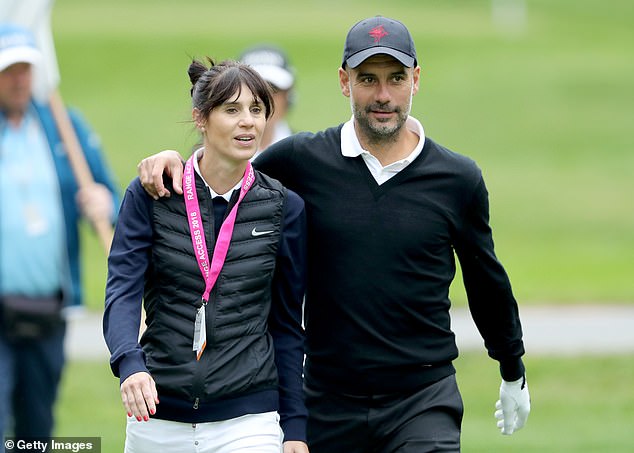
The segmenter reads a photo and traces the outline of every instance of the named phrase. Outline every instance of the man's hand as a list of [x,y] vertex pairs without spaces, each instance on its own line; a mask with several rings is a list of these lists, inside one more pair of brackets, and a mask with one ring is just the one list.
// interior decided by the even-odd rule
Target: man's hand
[[120,390],[123,404],[129,417],[133,416],[139,421],[149,421],[149,415],[156,414],[156,406],[159,402],[155,382],[148,372],[139,372],[131,375],[121,384]]
[[283,443],[283,453],[309,453],[308,447],[305,442],[297,441],[288,441]]
[[111,221],[114,209],[112,195],[106,186],[97,183],[93,183],[79,189],[76,195],[76,199],[79,209],[83,216],[87,218],[93,225],[97,224],[101,220]]
[[143,159],[138,165],[137,170],[142,185],[148,194],[156,200],[162,197],[169,197],[172,193],[163,185],[163,174],[172,178],[174,191],[178,194],[183,194],[182,185],[183,168],[181,156],[178,152],[171,150],[166,150]]
[[501,433],[505,435],[510,435],[524,426],[527,420],[530,410],[530,397],[525,377],[523,377],[516,381],[508,382],[503,380],[500,387],[500,398],[496,403],[496,408],[495,417],[498,421],[496,426],[501,429]]

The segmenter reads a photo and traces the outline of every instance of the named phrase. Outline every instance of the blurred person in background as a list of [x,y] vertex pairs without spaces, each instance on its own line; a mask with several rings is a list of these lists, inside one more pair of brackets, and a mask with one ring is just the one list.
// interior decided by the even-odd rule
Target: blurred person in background
[[269,84],[272,90],[275,107],[275,111],[273,115],[268,121],[258,152],[254,155],[254,159],[270,145],[293,134],[293,132],[287,121],[287,117],[289,110],[293,105],[295,98],[294,86],[295,82],[295,72],[289,61],[287,54],[277,46],[263,44],[249,48],[240,55],[238,60],[256,70]]
[[0,438],[11,432],[18,438],[50,437],[54,423],[53,410],[65,361],[64,344],[67,314],[82,303],[78,222],[83,217],[94,223],[104,219],[113,222],[118,206],[118,197],[115,184],[103,158],[98,138],[76,111],[69,111],[71,121],[95,182],[80,191],[49,105],[37,102],[33,97],[33,67],[43,58],[30,31],[14,24],[2,23],[0,27]]
[[[196,60],[189,67],[192,101],[192,116],[204,144],[187,160],[185,177],[189,184],[187,195],[154,201],[144,190],[138,178],[129,185],[120,212],[108,264],[104,334],[110,351],[112,372],[120,378],[122,400],[128,413],[125,452],[269,452],[284,453],[306,453],[306,409],[303,401],[302,374],[304,335],[302,324],[302,301],[305,285],[305,216],[303,200],[274,180],[252,169],[250,160],[259,147],[267,121],[274,112],[271,89],[252,67],[229,60],[209,67]],[[146,311],[146,328],[139,342],[138,336],[142,304]]]
[[[455,256],[459,258],[470,310],[490,357],[498,361],[501,379],[495,417],[502,434],[509,435],[524,426],[531,408],[523,361],[524,347],[519,311],[507,273],[496,256],[489,219],[488,192],[480,169],[473,160],[445,148],[426,135],[421,123],[410,115],[414,95],[418,92],[421,72],[413,38],[404,23],[378,15],[358,22],[350,29],[345,40],[342,63],[338,70],[341,93],[350,100],[352,119],[315,134],[302,132],[272,145],[253,162],[256,168],[298,193],[306,203],[308,230],[308,266],[305,314],[307,341],[305,375],[308,445],[313,453],[357,453],[460,452],[460,436],[464,407],[455,376],[454,362],[459,353],[451,327],[449,291],[456,272]],[[143,160],[138,169],[142,184],[155,197],[171,195],[162,182],[164,170],[178,181],[183,169],[179,154],[166,150]],[[182,193],[182,186],[173,184],[175,193]]]

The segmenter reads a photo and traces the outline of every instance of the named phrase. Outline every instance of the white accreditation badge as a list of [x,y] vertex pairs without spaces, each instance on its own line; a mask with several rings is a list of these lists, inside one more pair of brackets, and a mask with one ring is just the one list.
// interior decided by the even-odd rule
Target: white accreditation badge
[[203,301],[203,303],[197,311],[194,326],[193,347],[193,351],[196,352],[197,360],[199,360],[206,346],[206,312],[205,308],[207,303]]

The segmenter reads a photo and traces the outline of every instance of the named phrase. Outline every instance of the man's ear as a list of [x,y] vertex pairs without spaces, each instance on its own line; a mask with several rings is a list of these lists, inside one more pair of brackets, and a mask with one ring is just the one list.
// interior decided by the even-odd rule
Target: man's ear
[[339,78],[341,91],[344,96],[349,97],[350,97],[350,79],[349,74],[345,69],[341,68],[339,68]]
[[420,66],[418,66],[413,69],[413,92],[411,93],[415,94],[419,91],[420,85],[420,76],[421,70]]

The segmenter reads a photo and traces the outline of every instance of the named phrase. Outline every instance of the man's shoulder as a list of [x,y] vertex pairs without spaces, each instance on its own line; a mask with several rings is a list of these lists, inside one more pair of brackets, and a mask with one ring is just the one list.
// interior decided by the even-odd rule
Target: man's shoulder
[[439,165],[444,165],[457,171],[471,173],[475,173],[479,174],[480,170],[475,160],[468,156],[450,149],[442,145],[427,136],[425,142],[425,146],[426,156],[430,159],[436,160]]
[[287,150],[299,148],[308,144],[314,144],[315,142],[326,141],[333,141],[340,142],[342,124],[327,128],[318,132],[306,131],[300,131],[271,145],[267,150],[271,150],[282,149]]
[[316,132],[299,132],[271,145],[254,160],[254,167],[275,178],[280,178],[285,183],[286,179],[282,179],[281,174],[286,174],[290,171],[305,168],[308,162],[318,157],[321,159],[328,155],[331,150],[340,150],[341,134],[341,125]]
[[311,143],[316,141],[320,141],[333,142],[340,143],[341,139],[341,130],[344,124],[338,124],[340,125],[330,127],[317,132],[303,132],[299,134],[296,134],[297,138],[300,142],[307,142]]

